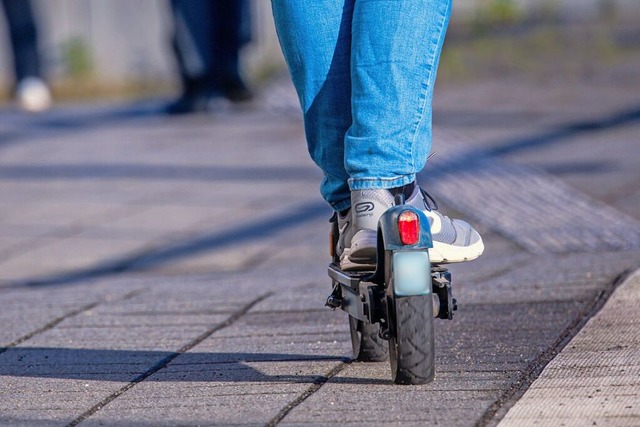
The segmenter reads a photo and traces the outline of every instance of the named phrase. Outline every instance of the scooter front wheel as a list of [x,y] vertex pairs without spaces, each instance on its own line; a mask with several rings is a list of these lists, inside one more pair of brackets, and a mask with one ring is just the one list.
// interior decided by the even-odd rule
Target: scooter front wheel
[[389,352],[388,347],[388,343],[379,336],[379,328],[376,324],[366,323],[349,315],[349,322],[354,360],[364,362],[378,362],[387,360]]

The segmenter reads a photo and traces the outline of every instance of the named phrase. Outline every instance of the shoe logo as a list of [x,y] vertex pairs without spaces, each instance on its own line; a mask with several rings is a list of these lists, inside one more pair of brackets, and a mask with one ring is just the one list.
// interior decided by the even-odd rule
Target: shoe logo
[[372,202],[364,202],[356,204],[355,208],[356,213],[361,214],[359,213],[369,212],[374,210],[375,206]]

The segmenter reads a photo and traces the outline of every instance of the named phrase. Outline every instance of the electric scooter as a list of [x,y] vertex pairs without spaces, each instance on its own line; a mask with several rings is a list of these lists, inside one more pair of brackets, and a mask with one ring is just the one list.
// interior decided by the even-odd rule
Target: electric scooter
[[404,196],[396,195],[394,205],[384,213],[378,222],[377,241],[377,261],[374,271],[347,272],[340,269],[335,247],[339,233],[336,214],[332,219],[331,236],[331,253],[333,261],[327,269],[334,288],[326,301],[326,307],[341,309],[349,314],[349,322],[354,360],[359,361],[381,361],[389,359],[393,382],[397,384],[423,384],[434,380],[435,365],[434,318],[452,319],[458,305],[452,295],[451,276],[447,269],[431,263],[428,250],[433,247],[428,218],[423,212],[412,206],[404,204]]

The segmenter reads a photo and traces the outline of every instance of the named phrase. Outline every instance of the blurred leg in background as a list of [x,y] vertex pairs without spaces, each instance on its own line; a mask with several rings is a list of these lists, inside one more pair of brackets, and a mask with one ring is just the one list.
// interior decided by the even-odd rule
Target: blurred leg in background
[[48,109],[51,105],[51,94],[42,76],[40,60],[38,49],[38,36],[37,29],[30,0],[2,0],[2,5],[4,10],[9,31],[9,36],[13,58],[16,84],[13,92],[19,106],[26,111],[38,112]]
[[182,92],[179,98],[167,107],[168,114],[179,114],[208,111],[212,99],[223,97],[235,102],[249,101],[253,96],[241,77],[239,62],[240,49],[251,39],[249,2],[245,0],[171,0],[170,4],[174,25],[174,30],[172,42],[182,83]]

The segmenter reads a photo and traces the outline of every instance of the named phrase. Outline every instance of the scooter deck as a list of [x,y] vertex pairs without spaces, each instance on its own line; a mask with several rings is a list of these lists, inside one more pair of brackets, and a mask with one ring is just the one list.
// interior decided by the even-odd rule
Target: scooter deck
[[358,271],[346,272],[340,269],[339,265],[337,263],[333,263],[328,266],[328,275],[334,280],[342,284],[357,288],[361,282],[366,281],[374,274],[374,271]]

